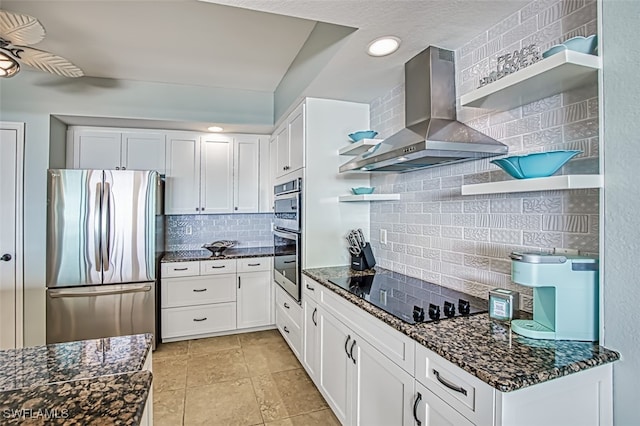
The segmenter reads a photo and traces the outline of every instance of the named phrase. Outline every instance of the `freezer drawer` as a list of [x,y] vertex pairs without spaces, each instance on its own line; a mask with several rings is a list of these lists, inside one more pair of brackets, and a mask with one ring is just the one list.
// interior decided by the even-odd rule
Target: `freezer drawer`
[[55,343],[115,336],[146,333],[153,333],[155,341],[155,282],[147,282],[118,285],[106,285],[53,289],[47,289],[46,311],[47,319],[47,332],[46,339],[48,344]]

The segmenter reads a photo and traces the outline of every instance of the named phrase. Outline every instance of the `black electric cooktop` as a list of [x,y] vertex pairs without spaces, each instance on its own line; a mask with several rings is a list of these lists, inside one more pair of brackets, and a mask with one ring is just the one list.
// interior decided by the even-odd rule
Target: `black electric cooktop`
[[394,316],[408,323],[413,324],[434,321],[486,312],[488,302],[483,299],[445,287],[401,274],[393,272],[394,273],[377,273],[372,275],[334,278],[329,279],[330,282],[352,293]]

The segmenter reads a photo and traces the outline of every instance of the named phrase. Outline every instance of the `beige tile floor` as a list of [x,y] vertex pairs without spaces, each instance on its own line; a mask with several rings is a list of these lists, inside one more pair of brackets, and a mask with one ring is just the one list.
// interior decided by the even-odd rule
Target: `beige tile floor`
[[331,426],[339,423],[295,356],[277,330],[264,331],[163,344],[159,345],[153,356],[154,392],[154,424],[159,426],[192,425],[208,425]]

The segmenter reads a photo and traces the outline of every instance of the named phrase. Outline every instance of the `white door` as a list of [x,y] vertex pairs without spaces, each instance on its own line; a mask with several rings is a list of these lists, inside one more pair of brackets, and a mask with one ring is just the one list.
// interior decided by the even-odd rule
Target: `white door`
[[201,211],[207,214],[226,213],[233,212],[233,138],[218,135],[220,136],[202,137],[201,144],[201,168],[200,189]]
[[289,163],[289,136],[288,127],[289,126],[285,125],[279,129],[276,134],[276,145],[277,143],[276,154],[277,159],[276,166],[276,177],[279,177],[287,173],[288,173]]
[[279,175],[278,170],[278,152],[277,137],[274,135],[269,142],[269,174],[270,178],[269,199],[269,207],[270,205],[269,213],[273,213],[274,209],[274,199],[273,188],[275,184],[276,179]]
[[303,297],[304,322],[303,345],[303,363],[314,383],[318,379],[320,355],[319,334],[318,311],[317,303],[308,297]]
[[165,135],[161,133],[150,133],[132,132],[132,133],[122,133],[122,142],[123,158],[122,167],[131,170],[154,170],[161,174],[165,174],[165,160],[166,156],[165,147]]
[[354,385],[355,396],[352,403],[354,425],[362,426],[385,426],[389,425],[410,426],[414,424],[414,420],[412,411],[414,400],[414,378],[368,343],[356,335],[354,338],[356,342],[352,355],[355,360],[356,375]]
[[241,213],[256,213],[259,211],[260,169],[260,149],[259,138],[255,136],[238,136],[234,142],[234,212]]
[[351,424],[351,411],[353,364],[352,359],[347,355],[353,340],[351,330],[333,316],[322,309],[318,313],[320,332],[320,367],[318,385],[323,395],[341,424],[346,425]]
[[23,189],[22,185],[23,167],[24,123],[14,123],[0,122],[0,349],[7,349],[21,347],[23,343],[22,296],[23,268],[22,251],[22,202]]
[[304,164],[305,129],[305,117],[304,112],[305,105],[301,104],[296,110],[294,110],[289,119],[289,167],[288,172],[290,172],[302,168]]
[[237,279],[237,329],[262,326],[271,324],[271,308],[273,303],[271,297],[271,271],[264,271],[262,272],[255,272],[238,274]]
[[200,196],[200,145],[199,136],[192,134],[173,134],[168,137],[166,144],[166,159],[165,198],[165,214],[197,214],[201,211]]
[[416,423],[431,426],[474,426],[473,423],[463,416],[457,411],[420,383],[416,381],[415,386],[416,390],[413,411],[416,418]]
[[114,170],[120,168],[122,164],[121,155],[121,133],[118,131],[109,131],[81,130],[74,130],[74,168],[83,169],[109,169]]

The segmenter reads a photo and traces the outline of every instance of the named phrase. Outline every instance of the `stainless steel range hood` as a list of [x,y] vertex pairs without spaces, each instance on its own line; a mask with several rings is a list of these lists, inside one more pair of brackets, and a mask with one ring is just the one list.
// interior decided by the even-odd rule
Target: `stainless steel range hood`
[[381,172],[401,172],[507,154],[508,147],[496,140],[456,120],[454,55],[452,51],[430,46],[405,64],[405,128],[339,168],[340,172],[360,171]]

